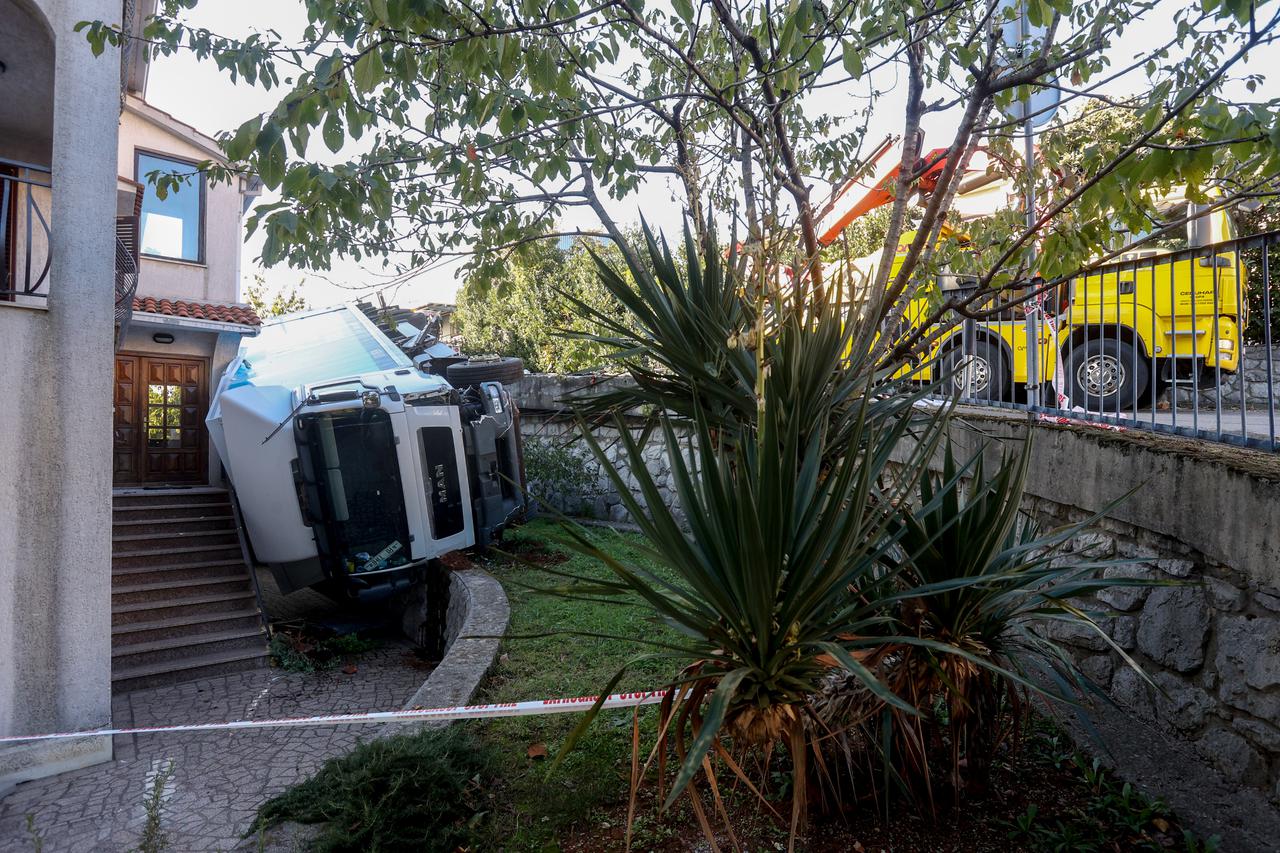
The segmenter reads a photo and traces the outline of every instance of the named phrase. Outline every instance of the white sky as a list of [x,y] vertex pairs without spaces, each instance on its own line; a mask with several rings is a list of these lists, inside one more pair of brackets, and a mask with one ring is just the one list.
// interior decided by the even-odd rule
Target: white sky
[[[158,58],[148,78],[148,101],[210,135],[237,127],[241,122],[275,106],[281,90],[268,91],[242,83],[236,85],[211,62],[201,62],[183,50],[174,56]],[[379,262],[364,266],[335,257],[332,271],[322,276],[280,266],[264,271],[256,262],[261,246],[261,235],[248,240],[243,249],[242,265],[244,284],[251,282],[254,273],[262,273],[272,289],[287,288],[306,279],[300,291],[312,305],[325,305],[352,299],[360,288],[365,292],[385,284],[391,273],[382,270]],[[255,30],[276,29],[288,42],[299,35],[306,23],[303,5],[293,0],[204,0],[188,16],[188,23],[236,38]],[[430,302],[453,302],[460,283],[461,258],[437,266],[387,293],[388,300],[409,306]],[[623,223],[637,222],[642,209],[652,223],[676,222],[679,208],[666,181],[653,180],[623,204],[613,204],[613,214]],[[1172,16],[1168,12],[1185,4],[1176,0],[1165,0],[1158,12],[1124,34],[1114,64],[1127,62],[1172,34]],[[884,97],[867,136],[868,147],[899,129],[902,118],[902,100],[891,93]],[[925,119],[926,147],[943,147],[949,143],[954,115],[932,114]],[[1280,66],[1280,44],[1257,50],[1239,72],[1265,73]],[[600,227],[589,210],[570,209],[563,222],[571,226]],[[1109,93],[1126,95],[1142,83],[1138,74],[1108,86]],[[1280,92],[1280,80],[1272,79],[1248,99],[1260,99]],[[827,113],[842,112],[841,103],[822,104]],[[863,102],[850,100],[845,110],[853,113]],[[893,78],[878,80],[878,86],[892,88]],[[279,197],[269,193],[265,202]],[[1245,98],[1242,85],[1237,95]]]

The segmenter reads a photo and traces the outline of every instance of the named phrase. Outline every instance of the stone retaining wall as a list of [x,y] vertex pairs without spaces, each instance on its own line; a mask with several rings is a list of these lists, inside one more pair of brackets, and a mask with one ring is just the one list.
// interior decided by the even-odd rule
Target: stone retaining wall
[[1220,388],[1199,390],[1179,389],[1177,397],[1179,407],[1190,406],[1194,402],[1202,409],[1215,409],[1221,399],[1223,409],[1241,409],[1240,386],[1244,384],[1244,408],[1266,410],[1268,403],[1268,391],[1280,398],[1280,347],[1274,347],[1269,351],[1261,346],[1245,346],[1243,367],[1235,375],[1223,374]]
[[[1035,427],[1034,461],[1023,507],[1043,523],[1053,525],[1082,521],[1137,486],[1137,490],[1073,543],[1068,555],[1132,561],[1106,569],[1107,575],[1148,577],[1170,585],[1118,588],[1102,593],[1097,607],[1108,612],[1101,626],[1137,661],[1156,686],[1154,690],[1095,634],[1050,627],[1049,632],[1075,649],[1083,670],[1129,711],[1185,741],[1232,782],[1260,789],[1280,802],[1280,535],[1280,464],[1274,456],[1207,445],[1079,427]],[[1027,425],[1006,419],[975,416],[956,421],[951,434],[960,456],[975,453],[985,440],[991,456],[1004,444],[1024,441]]]
[[[444,628],[445,656],[404,706],[405,710],[466,705],[497,658],[501,640],[508,626],[510,609],[504,590],[495,578],[479,568],[449,570],[448,602]],[[429,617],[426,585],[418,585],[406,602],[403,624],[406,635],[420,641],[422,627]],[[402,724],[391,724],[383,730],[385,737],[403,733],[408,729]],[[415,725],[424,728],[436,728],[449,725],[449,720],[436,720]]]
[[[1153,690],[1095,634],[1053,632],[1074,649],[1084,671],[1126,709],[1190,745],[1231,782],[1259,789],[1280,802],[1280,457],[1221,446],[1142,433],[1117,433],[1086,426],[1045,425],[1034,427],[1034,462],[1028,480],[1024,509],[1046,525],[1082,521],[1136,487],[1134,493],[1070,545],[1065,559],[1087,556],[1133,561],[1106,571],[1118,575],[1147,577],[1171,583],[1148,588],[1120,588],[1104,593],[1097,607],[1108,612],[1102,626],[1143,668],[1158,688]],[[528,408],[522,416],[526,441],[545,442],[578,461],[579,486],[543,494],[563,512],[619,522],[630,520],[617,492],[570,426],[552,410]],[[1019,446],[1029,428],[1021,419],[967,412],[952,425],[952,441],[961,459],[983,447],[995,457],[1002,445]],[[646,462],[665,499],[671,497],[669,457],[656,444],[646,448]],[[606,447],[616,438],[608,430],[597,433]],[[619,460],[619,447],[609,449],[609,460]],[[625,482],[634,490],[635,479],[624,474]]]

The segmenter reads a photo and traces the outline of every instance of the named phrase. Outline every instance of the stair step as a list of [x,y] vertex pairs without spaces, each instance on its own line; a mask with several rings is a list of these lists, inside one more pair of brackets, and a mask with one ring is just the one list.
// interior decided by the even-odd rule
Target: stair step
[[[198,656],[209,652],[211,647],[247,639],[257,639],[265,650],[265,634],[260,624],[254,628],[209,631],[187,636],[163,638],[137,643],[121,645],[112,649],[112,660],[164,653],[173,653],[174,659]],[[164,657],[156,657],[153,662],[159,662]]]
[[194,531],[178,530],[157,533],[133,532],[112,536],[113,554],[125,555],[144,551],[153,551],[158,549],[145,547],[154,543],[162,546],[173,544],[212,544],[221,545],[229,542],[239,545],[238,533],[232,528],[217,530],[198,530]]
[[225,504],[229,502],[229,494],[226,490],[205,488],[197,489],[167,489],[150,492],[143,490],[113,493],[112,504],[114,509],[137,509],[158,506],[208,504]]
[[242,569],[244,564],[240,558],[196,562],[188,563],[147,565],[112,569],[112,584],[135,584],[157,582],[169,580],[204,578],[213,576],[231,574],[229,570]]
[[117,648],[128,648],[136,644],[174,637],[189,637],[203,632],[255,628],[260,631],[262,626],[261,616],[257,608],[243,608],[236,610],[193,613],[157,619],[120,624],[112,626],[113,654]]
[[163,620],[168,618],[194,616],[199,613],[224,613],[256,607],[256,598],[251,590],[207,592],[170,598],[159,601],[112,602],[112,621],[113,627]]
[[215,513],[228,514],[231,509],[229,502],[203,502],[201,503],[189,503],[129,506],[113,506],[114,518],[124,521],[141,518],[149,518],[153,519]]
[[112,557],[112,569],[121,569],[148,566],[170,566],[185,565],[213,560],[229,560],[243,558],[238,540],[225,543],[212,543],[131,551],[114,551]]
[[128,535],[153,532],[160,534],[179,528],[186,531],[227,530],[234,530],[234,517],[230,514],[211,514],[202,515],[177,515],[170,517],[154,518],[150,517],[134,519],[113,521],[113,534]]
[[245,591],[251,595],[250,580],[246,572],[236,574],[222,575],[205,578],[173,579],[169,580],[113,586],[112,593],[113,607],[118,604],[150,603],[157,606],[168,606],[172,599],[165,596],[166,593],[177,591],[190,591],[194,594]]
[[168,661],[124,667],[113,668],[112,679],[113,691],[120,692],[137,689],[159,684],[166,684],[184,680],[191,680],[266,666],[267,658],[265,642],[260,648],[237,649],[200,655],[175,661]]

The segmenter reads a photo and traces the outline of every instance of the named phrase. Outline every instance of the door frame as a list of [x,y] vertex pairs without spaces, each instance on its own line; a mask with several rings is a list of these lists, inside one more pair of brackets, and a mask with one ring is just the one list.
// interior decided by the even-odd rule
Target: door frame
[[114,418],[115,405],[114,396],[114,358],[125,357],[137,359],[137,375],[134,405],[134,411],[137,433],[134,449],[137,461],[135,470],[136,479],[129,482],[117,482],[112,485],[117,488],[162,487],[168,485],[189,487],[207,485],[210,481],[208,454],[208,435],[203,423],[197,431],[199,473],[197,477],[189,480],[165,481],[148,479],[147,422],[146,364],[147,360],[198,363],[200,372],[198,409],[201,422],[207,414],[210,402],[210,357],[188,354],[176,354],[170,355],[157,352],[122,350],[113,355],[113,433],[116,425]]

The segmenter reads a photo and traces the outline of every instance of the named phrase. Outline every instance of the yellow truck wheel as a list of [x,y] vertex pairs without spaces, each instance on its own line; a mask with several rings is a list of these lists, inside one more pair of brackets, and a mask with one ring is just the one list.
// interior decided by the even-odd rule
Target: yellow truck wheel
[[[1007,389],[1009,375],[1004,354],[1000,346],[988,340],[978,340],[970,359],[959,345],[945,353],[941,358],[942,374],[946,382],[944,389],[946,393],[966,397],[966,379],[969,386],[967,397],[994,401],[1009,399]],[[970,374],[966,377],[966,368]]]
[[1149,381],[1149,369],[1146,361],[1129,342],[1103,336],[1092,338],[1068,351],[1066,378],[1071,402],[1093,412],[1121,412],[1132,407],[1147,389]]

